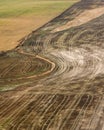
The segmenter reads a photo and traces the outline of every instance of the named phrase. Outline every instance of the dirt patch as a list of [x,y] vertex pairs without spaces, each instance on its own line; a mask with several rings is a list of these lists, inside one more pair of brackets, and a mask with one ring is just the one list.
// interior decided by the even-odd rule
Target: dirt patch
[[98,8],[93,9],[89,10],[86,10],[78,16],[73,20],[68,22],[64,25],[57,28],[53,30],[53,32],[64,31],[62,30],[69,29],[71,27],[78,26],[85,23],[90,21],[91,20],[102,15],[103,13],[104,15],[104,7],[100,7]]

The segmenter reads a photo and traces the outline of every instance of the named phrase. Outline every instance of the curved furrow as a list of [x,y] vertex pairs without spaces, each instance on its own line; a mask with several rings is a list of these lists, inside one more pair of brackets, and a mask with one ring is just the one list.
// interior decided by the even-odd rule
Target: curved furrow
[[28,72],[26,71],[30,65],[30,59],[28,58],[25,59],[23,59],[22,63],[24,63],[22,68],[19,70],[21,70],[21,74],[26,74]]
[[[89,107],[91,104],[93,100],[93,96],[89,95],[88,94],[89,98],[89,101],[87,105],[86,103],[86,106],[84,110],[83,109],[83,114],[81,114],[81,118],[82,117],[78,123],[76,123],[76,130],[79,130],[83,124],[84,124],[86,120],[85,121],[85,116],[87,112]],[[74,125],[73,124],[73,126],[74,126]]]
[[76,129],[77,125],[78,127],[79,122],[81,122],[83,115],[84,111],[85,113],[86,108],[88,105],[90,101],[90,99],[89,95],[85,95],[87,96],[87,99],[82,98],[83,101],[82,101],[80,106],[77,106],[79,107],[75,109],[78,110],[78,113],[75,119],[74,119],[72,127],[69,129],[72,130]]
[[[26,123],[25,124],[26,120],[30,120],[28,119],[32,117],[30,116],[33,116],[33,120],[31,122],[28,126],[27,129],[31,129],[29,128],[33,129],[31,128],[32,126],[30,125],[35,125],[36,124],[36,120],[38,120],[38,118],[40,115],[40,114],[44,112],[50,104],[50,102],[51,104],[53,100],[55,96],[56,95],[50,96],[49,96],[45,102],[44,104],[45,104],[42,108],[41,105],[36,109],[39,109],[39,112],[37,113],[34,112],[37,110],[33,109],[31,112],[31,113],[28,114],[28,115],[18,128],[19,129],[25,128],[23,127]],[[41,120],[40,118],[39,120]]]
[[[21,115],[25,113],[22,111],[25,111],[28,105],[33,103],[34,101],[35,103],[38,98],[39,98],[38,102],[39,101],[43,98],[45,97],[43,96],[42,95],[40,99],[39,96],[35,95],[34,98],[30,99],[31,98],[27,98],[30,100],[26,100],[22,105],[18,107],[18,109],[13,112],[9,117],[10,123],[7,128],[10,129],[13,127],[15,127],[14,123],[15,125],[17,123],[17,119],[19,121]],[[5,123],[6,123],[6,122],[5,121]]]
[[[57,130],[59,126],[58,125],[54,126],[55,122],[57,122],[57,121],[59,118],[59,117],[62,113],[62,112],[67,104],[68,104],[70,100],[70,96],[66,95],[66,98],[64,102],[60,104],[62,105],[61,106],[57,113],[55,114],[55,118],[53,118],[51,119],[49,125],[48,123],[47,129],[53,128],[57,128]],[[58,119],[56,119],[57,117]],[[59,124],[60,124],[60,123],[59,122]],[[52,125],[53,125],[53,126],[52,127]]]
[[2,78],[3,73],[4,73],[9,69],[7,68],[11,68],[9,67],[14,63],[10,63],[9,65],[2,69],[2,71],[0,73],[0,78]]
[[[31,102],[28,103],[30,104],[27,104],[26,108],[22,110],[22,111],[18,113],[17,118],[17,119],[13,120],[13,124],[15,124],[10,127],[7,129],[13,130],[17,130],[19,126],[20,126],[22,121],[26,118],[27,115],[28,117],[29,112],[30,114],[33,109],[38,110],[40,105],[40,104],[44,104],[42,103],[47,100],[47,95],[44,95],[40,97],[41,98],[36,99]],[[31,106],[31,104],[32,104],[32,105]],[[18,123],[17,121],[18,120]]]
[[[53,107],[56,102],[56,100],[58,96],[56,95],[55,94],[52,98],[51,103],[49,100],[48,104],[46,104],[44,109],[38,114],[40,115],[35,115],[40,117],[39,120],[35,121],[36,120],[33,120],[30,128],[32,129],[30,130],[34,130],[34,128],[41,129],[42,128],[40,128],[42,124],[43,122],[42,121],[47,112],[52,108],[52,105]],[[40,123],[40,126],[38,126],[39,124]],[[34,121],[34,122],[33,123],[33,121]],[[41,122],[39,122],[39,121],[40,121]],[[38,128],[38,127],[39,127],[39,128]]]
[[23,95],[23,96],[18,99],[17,99],[12,102],[9,101],[7,105],[8,106],[3,108],[5,109],[1,108],[2,109],[4,110],[1,112],[0,111],[0,116],[4,117],[8,115],[6,114],[9,114],[9,111],[11,112],[13,112],[9,110],[13,110],[12,109],[13,106],[13,108],[17,106],[18,103],[19,105],[19,101],[21,104],[21,100],[22,102],[25,97],[25,95]]
[[[88,51],[82,48],[74,48],[70,51],[53,52],[51,53],[51,57],[54,62],[55,62],[58,67],[57,66],[57,70],[53,71],[53,73],[48,77],[46,82],[44,83],[50,82],[56,80],[57,80],[57,84],[63,84],[63,85],[69,83],[69,81],[73,81],[77,79],[84,80],[82,79],[86,79],[85,78],[90,80],[91,79],[97,76],[102,73],[103,75],[104,73],[104,71],[102,71],[104,66],[104,64],[103,49],[99,48],[98,48],[95,50],[94,50],[95,48],[91,46],[90,48],[92,52],[91,53]],[[102,58],[101,56],[102,53]],[[63,80],[59,80],[60,79],[61,79]],[[62,81],[62,83],[60,82]],[[98,50],[100,51],[97,51]]]
[[[76,102],[73,102],[71,107],[72,108],[68,109],[67,115],[65,115],[65,118],[64,116],[63,121],[59,128],[59,130],[61,130],[65,129],[67,122],[69,122],[69,120],[71,116],[74,112],[76,108],[79,104],[81,100],[82,96],[78,96],[80,97],[74,101]],[[69,125],[68,126],[69,128]]]
[[[100,117],[100,115],[99,114],[103,111],[101,109],[102,109],[103,106],[102,106],[102,103],[101,102],[103,102],[103,100],[102,100],[103,98],[102,97],[98,97],[98,102],[96,103],[95,107],[91,110],[92,111],[92,114],[88,120],[88,122],[86,123],[86,126],[85,126],[87,129],[90,129],[92,125],[93,120],[94,121],[94,127],[93,128],[97,125],[97,122],[96,121],[98,121]],[[83,128],[83,125],[82,125],[82,128]],[[94,103],[92,102],[92,103]],[[100,108],[100,110],[99,109]],[[99,112],[101,112],[99,113]],[[95,119],[97,119],[95,120]],[[101,111],[100,110],[101,110]],[[96,118],[97,117],[97,118]],[[95,129],[96,129],[96,128]]]
[[1,74],[2,79],[4,77],[16,66],[18,65],[15,63],[10,64]]
[[[62,101],[60,103],[52,113],[52,115],[48,118],[47,118],[46,122],[42,125],[41,130],[46,130],[50,124],[51,120],[54,118],[57,113],[61,108],[62,104],[66,101],[67,97],[65,97],[67,96],[63,97]],[[64,95],[63,94],[63,96],[64,96]]]
[[[37,117],[41,117],[39,119],[41,122],[42,118],[42,115],[43,117],[44,113],[50,106],[54,101],[54,100],[56,97],[56,95],[53,95],[49,101],[48,100],[47,104],[45,104],[44,108],[38,113],[39,114],[35,116]],[[36,124],[37,126],[37,121],[34,119],[33,119],[30,125],[31,126],[27,128],[30,129],[28,128],[34,129],[35,127]]]

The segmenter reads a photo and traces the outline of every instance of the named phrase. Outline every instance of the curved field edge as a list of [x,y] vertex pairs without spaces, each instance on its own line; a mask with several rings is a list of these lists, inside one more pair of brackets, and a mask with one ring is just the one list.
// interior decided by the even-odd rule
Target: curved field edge
[[44,76],[49,74],[55,68],[55,64],[49,60],[40,56],[37,56],[33,54],[30,54],[21,52],[10,52],[8,53],[7,53],[2,56],[0,56],[0,87],[0,91],[5,91],[9,90],[14,89],[14,88],[24,84],[24,85],[29,83],[29,79],[32,80],[35,78],[44,77]]

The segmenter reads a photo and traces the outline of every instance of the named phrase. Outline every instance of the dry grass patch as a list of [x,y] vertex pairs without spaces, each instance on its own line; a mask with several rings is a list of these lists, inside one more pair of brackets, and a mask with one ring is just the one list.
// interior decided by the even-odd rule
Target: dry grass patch
[[[67,0],[63,1],[61,0],[48,0],[38,0],[40,1],[34,0],[29,0],[31,1],[25,0],[20,0],[16,1],[10,0],[6,0],[2,1],[0,0],[0,50],[8,50],[14,48],[18,43],[16,42],[26,35],[32,31],[36,29],[44,24],[59,14],[67,8],[77,1],[78,0]],[[10,8],[7,7],[9,6]]]

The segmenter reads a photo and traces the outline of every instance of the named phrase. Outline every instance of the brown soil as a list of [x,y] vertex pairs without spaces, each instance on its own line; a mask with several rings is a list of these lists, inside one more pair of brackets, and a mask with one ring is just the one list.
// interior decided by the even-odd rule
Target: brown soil
[[47,17],[42,17],[42,16],[40,17],[24,18],[11,18],[1,19],[0,22],[1,20],[0,31],[0,51],[5,50],[3,51],[12,49],[19,44],[18,43],[17,41],[21,39],[23,37],[27,35],[32,31],[34,30],[32,29],[36,29],[44,24],[51,19],[49,17],[45,18]]
[[88,22],[93,19],[100,16],[104,13],[104,7],[101,7],[93,9],[89,10],[86,10],[78,16],[73,20],[66,23],[66,24],[55,29],[52,31],[55,32],[62,31],[70,28],[71,27],[78,26]]

